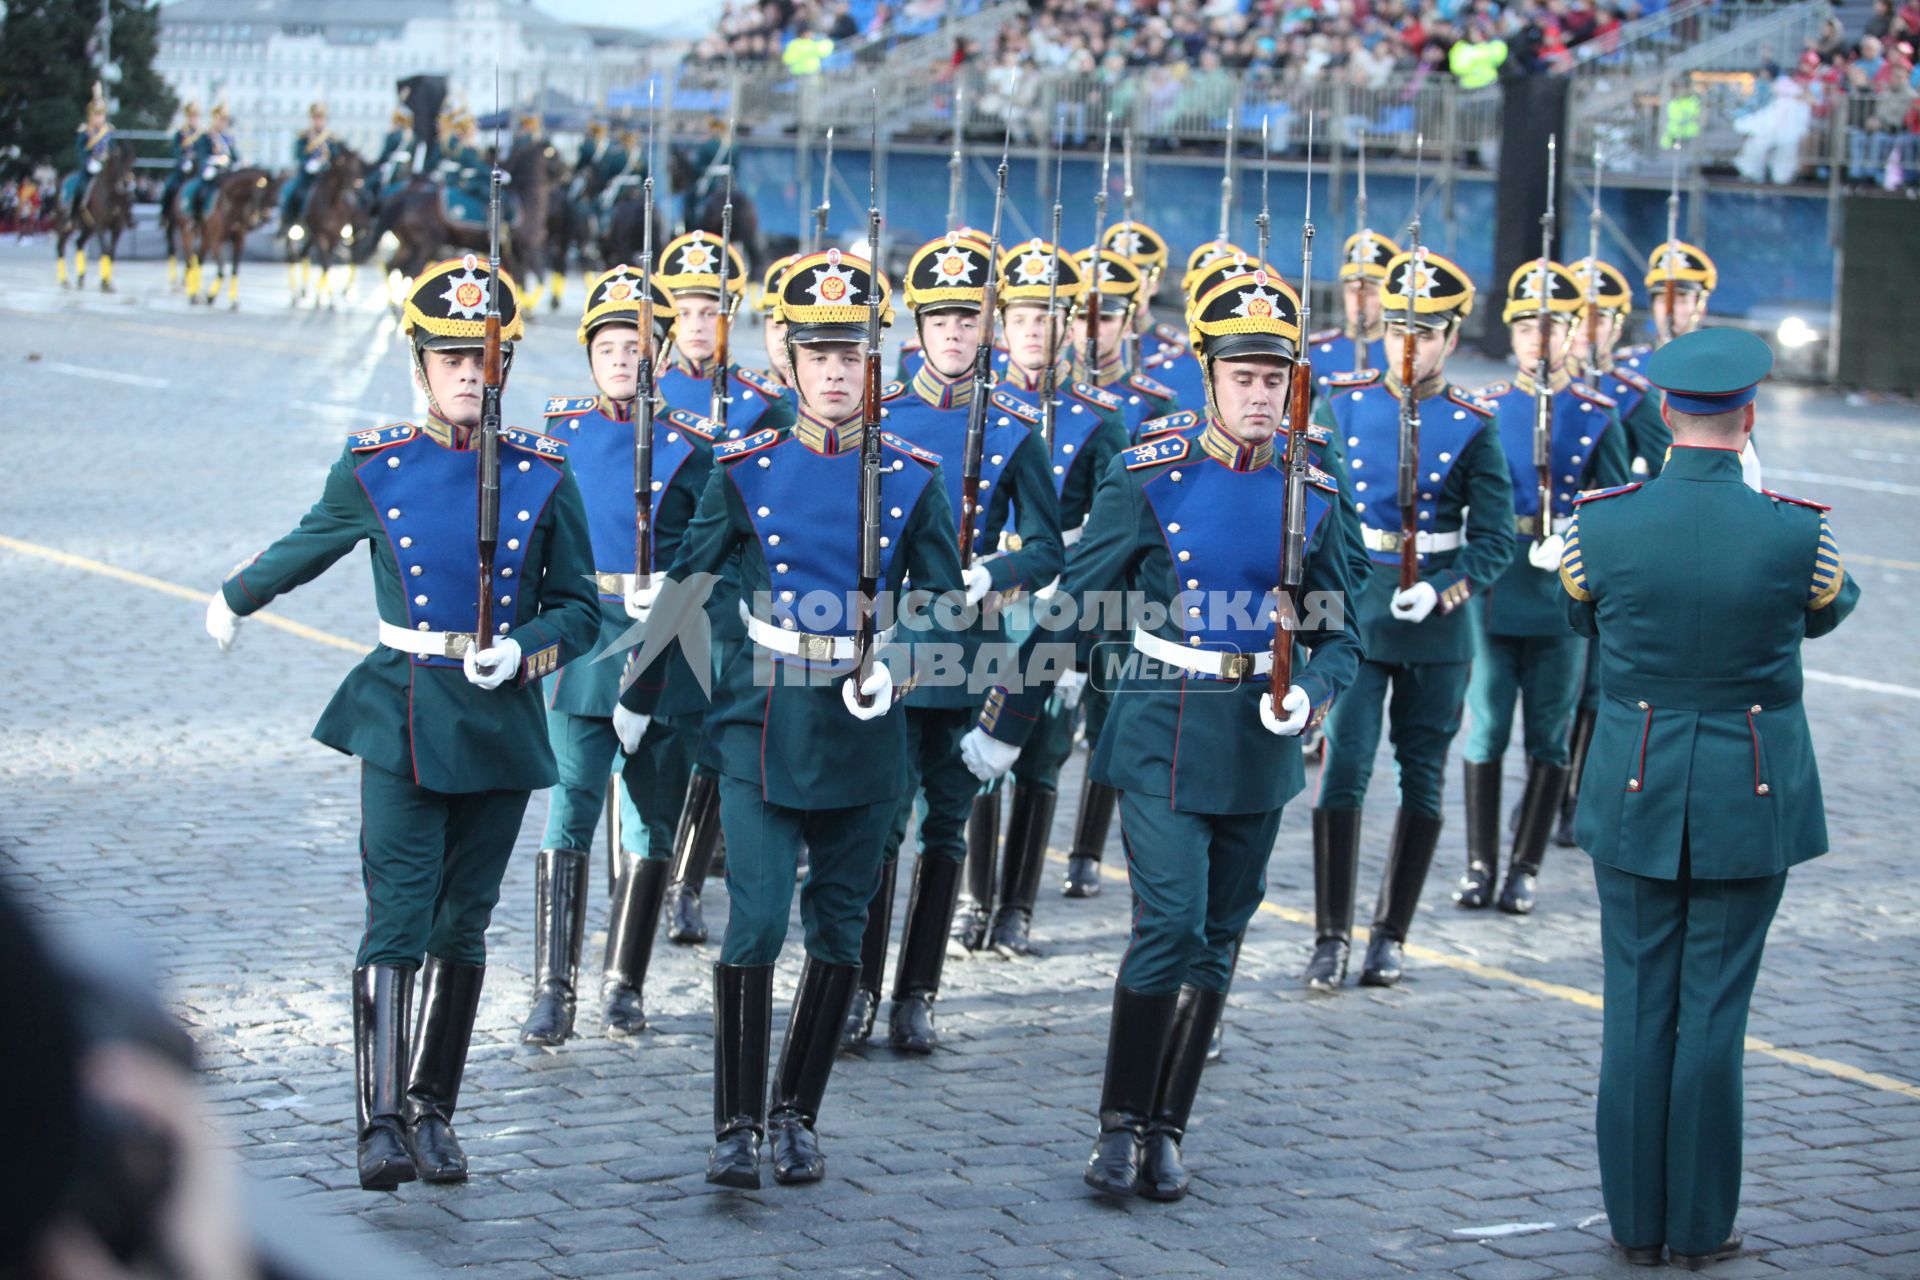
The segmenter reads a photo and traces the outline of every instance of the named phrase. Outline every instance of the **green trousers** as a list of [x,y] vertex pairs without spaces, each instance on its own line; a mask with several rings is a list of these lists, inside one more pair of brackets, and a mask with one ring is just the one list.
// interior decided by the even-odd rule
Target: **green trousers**
[[[682,797],[691,767],[691,743],[670,724],[658,721],[648,727],[639,758],[624,762],[610,718],[580,716],[549,709],[546,720],[560,780],[551,791],[542,847],[589,850],[603,809],[607,779],[617,768],[623,780],[620,788],[622,845],[628,853],[667,858],[680,799],[664,800],[677,769]],[[644,795],[647,803],[636,802],[636,794]]]
[[417,968],[428,953],[457,964],[484,964],[486,954],[484,937],[531,792],[501,790],[454,794],[428,790],[398,775],[363,761],[361,785],[361,862],[366,901],[365,926],[355,966],[394,964]]
[[960,758],[959,743],[976,722],[978,714],[975,708],[921,708],[908,706],[901,709],[906,717],[909,781],[907,793],[898,804],[882,855],[887,863],[897,860],[911,816],[919,810],[920,856],[943,857],[960,864],[966,857],[966,824],[981,784]]
[[1486,633],[1483,609],[1475,611],[1474,654],[1466,701],[1470,714],[1463,750],[1465,759],[1476,764],[1500,761],[1508,746],[1517,697],[1523,718],[1526,755],[1545,764],[1565,766],[1569,763],[1568,733],[1575,704],[1580,692],[1587,641],[1571,632],[1554,636],[1494,636]]
[[1233,948],[1264,896],[1266,867],[1280,824],[1282,809],[1246,814],[1205,814],[1174,811],[1168,798],[1122,792],[1119,804],[1129,878],[1135,901],[1129,943],[1118,974],[1119,985],[1147,995],[1173,994],[1184,984],[1225,993],[1233,975]]
[[1714,1250],[1729,1236],[1737,1210],[1742,1172],[1743,1056],[1749,1005],[1769,927],[1784,890],[1786,874],[1741,880],[1689,879],[1684,849],[1679,881],[1642,877],[1594,863],[1601,914],[1605,1005],[1596,1128],[1603,1197],[1614,1239],[1634,1247],[1664,1243],[1677,1252],[1699,1254]]
[[1057,691],[1049,697],[1041,713],[1039,721],[1011,771],[1011,775],[1017,782],[1057,790],[1060,769],[1072,753],[1076,721],[1080,713],[1078,707],[1067,708]]
[[1363,661],[1352,685],[1340,695],[1326,721],[1327,750],[1315,806],[1324,808],[1357,809],[1364,807],[1382,727],[1383,703],[1397,770],[1401,809],[1431,817],[1440,816],[1445,766],[1449,747],[1460,726],[1462,701],[1468,684],[1468,663],[1387,664]]
[[799,890],[806,954],[833,965],[858,965],[867,907],[879,880],[882,850],[899,802],[893,801],[834,809],[798,810],[766,803],[759,782],[722,775],[720,782],[720,816],[727,849],[728,922],[720,962],[730,965],[775,964],[784,943],[794,894],[799,853],[804,845],[809,855],[807,878]]

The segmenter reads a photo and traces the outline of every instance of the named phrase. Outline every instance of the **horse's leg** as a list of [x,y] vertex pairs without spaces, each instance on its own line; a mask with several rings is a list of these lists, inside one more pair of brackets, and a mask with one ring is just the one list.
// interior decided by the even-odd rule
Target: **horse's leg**
[[110,293],[114,291],[112,282],[113,254],[117,247],[118,231],[103,234],[100,249],[100,271],[101,291]]
[[229,310],[238,310],[237,280],[245,237],[244,229],[237,229],[228,240],[231,258],[231,271],[227,278],[227,294]]
[[76,289],[84,289],[88,263],[86,248],[90,234],[83,226],[78,232],[75,244],[74,267]]
[[56,242],[56,275],[58,283],[64,288],[69,284],[66,256],[67,243],[69,238],[67,228],[56,221],[54,237]]

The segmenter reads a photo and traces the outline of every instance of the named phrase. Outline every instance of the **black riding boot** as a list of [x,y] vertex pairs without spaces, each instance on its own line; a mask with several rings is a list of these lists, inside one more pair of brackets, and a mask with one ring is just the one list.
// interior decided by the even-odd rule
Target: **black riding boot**
[[1509,870],[1498,901],[1501,912],[1519,915],[1529,914],[1534,909],[1536,881],[1568,777],[1568,766],[1550,764],[1531,758]]
[[384,964],[358,968],[352,974],[352,1005],[355,1051],[357,1161],[361,1188],[368,1190],[391,1190],[416,1178],[416,1166],[405,1139],[404,1094],[407,1065],[407,1038],[414,972],[401,966]]
[[[1223,1018],[1216,1021],[1210,1037],[1205,1056],[1205,1061],[1210,1064],[1221,1060],[1224,1052],[1224,1022]],[[1231,951],[1229,978],[1229,991],[1235,975],[1247,932],[1243,931],[1234,941]]]
[[952,940],[965,952],[976,952],[984,947],[993,895],[994,871],[1000,836],[1001,790],[997,788],[975,795],[967,826],[967,851],[964,888],[957,905],[951,932]]
[[1190,1177],[1183,1163],[1181,1145],[1208,1055],[1207,1047],[1224,1011],[1227,994],[1188,986],[1181,989],[1159,1083],[1158,1096],[1146,1134],[1138,1185],[1139,1193],[1151,1199],[1170,1201],[1185,1197]]
[[759,1169],[760,1148],[766,1125],[766,1087],[771,1033],[773,965],[741,966],[714,964],[714,1106],[715,1144],[709,1155],[707,1182],[740,1189],[758,1189],[761,1185]]
[[1087,1185],[1115,1195],[1133,1194],[1138,1188],[1142,1147],[1159,1093],[1159,1083],[1180,994],[1147,995],[1116,984],[1099,1113],[1101,1130],[1083,1176]]
[[988,943],[995,951],[1010,957],[1038,954],[1030,939],[1032,915],[1037,898],[1057,797],[1056,789],[1015,781],[1000,886],[1000,902],[994,914]]
[[1068,898],[1090,898],[1099,894],[1101,887],[1100,864],[1119,793],[1116,788],[1089,779],[1083,780],[1063,893]]
[[883,861],[878,884],[867,908],[866,923],[862,939],[860,980],[841,1033],[840,1051],[850,1052],[862,1047],[870,1040],[880,1000],[880,991],[889,945],[897,876],[898,858]]
[[1584,769],[1597,720],[1597,708],[1581,707],[1576,712],[1570,733],[1570,759],[1566,784],[1553,839],[1555,845],[1562,848],[1576,848],[1578,843],[1573,829],[1578,803],[1581,775]]
[[962,865],[943,857],[922,855],[916,862],[901,956],[893,987],[890,1014],[890,1042],[894,1048],[914,1053],[929,1054],[938,1042],[933,1007],[938,994],[945,957],[945,944],[957,898]]
[[459,964],[428,955],[423,971],[419,1004],[419,1017],[404,1110],[418,1176],[428,1183],[465,1182],[468,1174],[467,1160],[452,1125],[485,975],[485,965]]
[[605,1034],[616,1038],[636,1035],[645,1030],[644,985],[656,937],[671,864],[664,859],[647,859],[631,853],[622,854],[622,870],[613,899],[603,966],[602,994]]
[[1483,909],[1491,904],[1499,870],[1499,833],[1498,826],[1501,792],[1501,766],[1498,761],[1483,763],[1463,761],[1463,790],[1466,818],[1467,868],[1453,895],[1455,903],[1465,909]]
[[835,1059],[839,1036],[859,982],[860,966],[828,965],[809,956],[804,963],[776,1075],[767,1121],[775,1179],[784,1184],[815,1182],[824,1177],[825,1163],[815,1131],[819,1109]]
[[573,1034],[578,970],[584,937],[588,855],[584,850],[544,849],[539,852],[536,871],[535,962],[533,980],[534,1003],[522,1027],[522,1043],[552,1046],[562,1044]]
[[674,943],[688,945],[704,943],[709,937],[701,903],[701,893],[706,882],[720,836],[718,774],[696,771],[690,780],[674,837],[672,883],[668,893],[668,936]]
[[1383,878],[1361,981],[1366,986],[1392,986],[1401,978],[1403,945],[1429,870],[1443,824],[1441,817],[1409,813],[1403,810],[1397,814],[1388,863]]
[[1348,968],[1352,923],[1356,899],[1362,810],[1342,808],[1315,808],[1312,812],[1316,944],[1303,978],[1309,990],[1335,992],[1344,982]]

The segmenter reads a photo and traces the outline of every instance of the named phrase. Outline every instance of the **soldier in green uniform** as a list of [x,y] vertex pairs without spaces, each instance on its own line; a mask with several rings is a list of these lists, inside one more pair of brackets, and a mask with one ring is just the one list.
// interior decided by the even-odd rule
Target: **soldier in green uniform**
[[658,258],[661,279],[677,300],[671,359],[660,369],[659,392],[669,405],[712,418],[721,429],[722,439],[737,439],[767,428],[782,429],[794,420],[794,404],[783,383],[768,373],[740,366],[730,349],[721,393],[717,400],[714,376],[721,322],[732,327],[749,284],[746,266],[737,245],[724,246],[727,263],[724,300],[720,268],[723,247],[719,236],[695,230],[668,242]]
[[76,167],[64,181],[62,195],[69,219],[76,222],[80,219],[84,199],[92,178],[102,171],[114,145],[115,132],[108,118],[108,101],[100,84],[96,82],[84,119],[75,129],[75,149]]
[[[1505,879],[1498,887],[1497,906],[1508,914],[1529,914],[1535,906],[1537,877],[1565,789],[1569,760],[1569,731],[1580,689],[1585,645],[1566,627],[1554,578],[1560,560],[1561,540],[1577,492],[1619,484],[1629,478],[1628,445],[1612,399],[1572,377],[1565,365],[1571,330],[1585,302],[1577,277],[1558,262],[1522,264],[1510,277],[1504,312],[1519,370],[1511,382],[1496,383],[1480,392],[1496,409],[1499,435],[1512,476],[1515,523],[1521,550],[1488,597],[1473,604],[1474,661],[1467,702],[1471,721],[1462,752],[1468,865],[1454,897],[1461,908],[1482,909],[1494,901],[1499,868],[1501,770],[1518,698],[1523,717],[1527,772]],[[1548,493],[1543,500],[1536,439],[1544,413],[1549,437]],[[1538,368],[1545,361],[1549,386],[1538,385]]]
[[[653,334],[640,334],[642,285],[640,269],[620,264],[593,280],[579,332],[597,395],[549,399],[545,409],[548,435],[567,443],[569,462],[585,501],[594,550],[601,634],[592,654],[547,680],[548,726],[560,779],[553,791],[536,873],[533,1004],[521,1030],[523,1043],[561,1044],[573,1034],[578,969],[585,928],[588,853],[619,747],[611,721],[638,596],[648,585],[637,578],[635,428],[642,343],[649,354],[663,349],[674,312],[672,295],[652,280]],[[621,848],[608,853],[618,865],[603,973],[603,1022],[609,1036],[630,1036],[645,1029],[643,987],[669,871],[671,839],[692,766],[692,752],[706,698],[683,663],[672,665],[641,749],[623,762]],[[670,560],[699,500],[711,464],[711,429],[706,420],[680,410],[660,410],[656,404],[650,416],[653,439],[649,538],[659,564]]]
[[[1700,247],[1678,240],[1661,243],[1651,252],[1643,282],[1651,300],[1649,315],[1654,343],[1626,348],[1616,353],[1616,363],[1640,373],[1653,352],[1676,337],[1699,330],[1707,315],[1711,295],[1717,286],[1717,268],[1710,256]],[[1743,481],[1752,489],[1761,485],[1760,465],[1750,438],[1742,450]],[[1671,308],[1667,296],[1672,293]]]
[[[403,326],[430,413],[426,422],[355,432],[328,476],[323,495],[292,532],[234,570],[208,605],[207,628],[224,651],[232,646],[241,620],[368,543],[374,579],[380,645],[348,675],[314,730],[316,740],[360,759],[361,863],[368,904],[353,986],[359,1178],[364,1189],[389,1189],[408,1180],[461,1181],[468,1165],[451,1126],[485,970],[484,935],[531,792],[557,780],[539,693],[540,679],[593,649],[599,626],[587,516],[561,442],[514,428],[500,433],[500,538],[494,562],[496,634],[477,638],[478,591],[476,438],[481,424],[482,336],[490,289],[498,288],[503,342],[509,349],[524,331],[513,284],[470,256],[423,271],[405,303]],[[423,960],[418,1022],[409,1045],[408,1013]]]
[[1384,313],[1379,285],[1400,248],[1393,240],[1375,231],[1364,230],[1347,237],[1339,274],[1344,323],[1309,336],[1316,386],[1316,396],[1325,396],[1333,376],[1382,369],[1391,359],[1384,343]]
[[1155,229],[1141,221],[1129,219],[1111,225],[1102,236],[1101,248],[1123,254],[1135,267],[1144,279],[1134,314],[1134,328],[1128,339],[1135,368],[1145,371],[1162,362],[1171,363],[1180,355],[1190,356],[1187,331],[1181,326],[1154,322],[1152,307],[1165,281],[1170,252],[1165,238]]
[[[200,134],[193,147],[194,173],[180,194],[190,221],[197,223],[204,219],[220,178],[238,163],[238,156],[230,130],[231,119],[225,103],[216,103],[211,110],[208,129]],[[198,287],[194,281],[188,283],[190,294]]]
[[[1088,627],[1090,594],[1127,591],[1134,661],[1115,689],[1110,725],[1095,749],[1092,776],[1118,788],[1135,906],[1130,940],[1116,982],[1099,1116],[1100,1132],[1084,1180],[1103,1192],[1176,1201],[1189,1190],[1181,1143],[1231,979],[1233,948],[1263,896],[1266,868],[1285,803],[1305,786],[1298,736],[1353,681],[1363,653],[1343,607],[1361,551],[1354,513],[1333,478],[1313,468],[1307,474],[1299,638],[1305,644],[1284,695],[1272,690],[1271,666],[1288,481],[1275,445],[1300,344],[1297,300],[1283,282],[1257,271],[1221,282],[1193,309],[1193,339],[1212,387],[1203,424],[1129,448],[1105,473],[1085,538],[1071,551],[1061,587]],[[970,766],[984,779],[1004,773],[1033,729],[1046,688],[1028,662],[1022,687],[995,694],[962,745]],[[1075,659],[1071,636],[1050,645]],[[1026,647],[1041,657],[1037,630]]]
[[[1004,251],[1000,271],[1001,328],[1007,339],[1008,361],[1001,388],[1030,411],[1049,457],[1064,546],[1072,546],[1084,530],[1099,480],[1111,458],[1128,444],[1120,397],[1073,377],[1072,358],[1076,314],[1088,291],[1086,276],[1071,254],[1037,238]],[[999,812],[999,787],[985,792],[973,815],[968,883],[954,922],[954,938],[968,951],[988,947],[1005,956],[1032,955],[1031,924],[1056,804],[1059,769],[1072,751],[1077,701],[1085,679],[1069,674],[1044,710],[1044,727],[1022,755],[1014,776],[996,904],[989,910]],[[1054,395],[1051,409],[1045,404],[1050,360]],[[1034,590],[1043,595],[1053,584],[1041,583]]]
[[1824,506],[1743,486],[1739,455],[1754,424],[1753,398],[1773,359],[1761,338],[1725,327],[1678,337],[1646,363],[1647,378],[1662,391],[1675,448],[1658,478],[1583,496],[1568,530],[1559,572],[1571,627],[1596,641],[1601,667],[1601,708],[1576,817],[1579,843],[1593,858],[1605,968],[1605,1010],[1596,1125],[1602,1189],[1613,1238],[1635,1263],[1668,1262],[1691,1270],[1739,1251],[1733,1228],[1741,1188],[1744,1027],[1766,936],[1791,868],[1828,850],[1819,777],[1802,700],[1801,641],[1831,633],[1859,601],[1859,585],[1844,569]]
[[[871,1038],[886,962],[899,851],[917,801],[919,846],[890,1011],[889,1042],[896,1048],[927,1054],[937,1043],[934,1011],[967,848],[966,827],[979,784],[959,756],[959,741],[976,719],[986,690],[972,680],[983,646],[995,646],[997,635],[978,614],[970,619],[927,616],[902,621],[901,639],[914,653],[914,677],[904,700],[910,788],[893,816],[878,887],[868,906],[861,961],[861,990],[846,1024],[841,1047],[853,1049]],[[966,446],[974,395],[988,392],[973,381],[987,280],[992,267],[987,248],[953,233],[922,246],[909,262],[905,290],[925,358],[911,383],[888,386],[885,412],[888,431],[940,456],[958,546]],[[1036,411],[1009,392],[997,391],[984,408],[979,481],[980,512],[974,521],[966,588],[968,606],[1011,599],[1057,580],[1064,561],[1055,498]]]
[[403,104],[394,110],[389,131],[384,137],[374,167],[375,204],[406,186],[417,175],[437,168],[438,154],[429,155],[427,147],[416,134],[413,113]]
[[[833,249],[800,257],[785,276],[781,304],[801,413],[790,433],[767,429],[715,447],[716,467],[668,575],[671,590],[653,608],[641,656],[680,648],[651,629],[685,637],[701,586],[737,555],[747,643],[732,654],[714,689],[711,727],[718,746],[730,914],[715,981],[715,1135],[706,1178],[717,1185],[757,1189],[762,1136],[770,1140],[776,1181],[817,1182],[826,1168],[814,1128],[845,1020],[858,987],[861,938],[888,831],[908,786],[906,717],[892,710],[895,682],[883,661],[859,684],[853,600],[860,572],[864,351],[874,290],[885,308],[887,291],[864,259]],[[879,476],[879,618],[895,617],[904,579],[938,599],[962,585],[953,520],[937,458],[888,435]],[[774,963],[783,947],[802,845],[809,853],[809,871],[800,892],[806,955],[769,1106],[767,1075]],[[624,746],[637,746],[654,699],[644,662],[640,677],[623,694],[615,719]]]
[[[1441,802],[1446,755],[1460,724],[1471,653],[1466,604],[1498,579],[1513,554],[1512,485],[1487,404],[1447,381],[1445,366],[1474,303],[1475,288],[1456,263],[1423,249],[1417,268],[1412,253],[1397,254],[1379,288],[1386,319],[1387,370],[1334,374],[1313,413],[1344,450],[1344,470],[1358,516],[1367,564],[1349,604],[1367,652],[1358,676],[1327,721],[1327,749],[1313,819],[1316,944],[1303,978],[1311,990],[1337,991],[1346,977],[1357,886],[1362,813],[1382,725],[1382,705],[1398,771],[1399,801],[1361,979],[1365,985],[1390,986],[1401,977],[1403,948],[1443,825]],[[1404,347],[1410,326],[1415,342],[1413,390],[1418,421],[1417,511],[1419,579],[1409,589],[1399,589],[1403,518],[1396,491]]]
[[734,162],[734,143],[728,124],[717,117],[709,117],[707,138],[698,144],[688,156],[688,168],[696,176],[683,197],[683,225],[690,228],[697,222],[699,209],[712,194],[724,186]]
[[800,255],[796,253],[777,258],[770,262],[764,272],[761,292],[754,306],[761,318],[763,342],[768,361],[768,371],[785,386],[791,388],[791,369],[788,363],[785,340],[786,326],[778,314],[780,288],[787,270]]
[[339,142],[329,131],[327,108],[323,102],[316,101],[309,106],[310,127],[295,137],[292,149],[293,175],[283,188],[280,205],[281,235],[288,235],[304,213],[307,198],[316,177],[331,164],[333,148]]

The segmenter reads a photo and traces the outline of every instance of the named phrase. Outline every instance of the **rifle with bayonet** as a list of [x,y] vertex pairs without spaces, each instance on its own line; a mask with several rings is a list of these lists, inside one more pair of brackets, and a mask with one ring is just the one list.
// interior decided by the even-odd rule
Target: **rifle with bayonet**
[[[1130,125],[1123,134],[1123,212],[1122,225],[1124,229],[1123,251],[1131,260],[1135,255],[1135,234],[1132,210],[1134,197],[1133,174],[1133,131]],[[1130,368],[1142,369],[1142,345],[1141,325],[1151,321],[1151,300],[1154,280],[1143,270],[1143,287],[1140,308],[1142,314],[1130,328],[1127,340],[1130,346]]]
[[1663,342],[1678,336],[1675,314],[1677,287],[1676,263],[1677,255],[1675,247],[1678,239],[1680,148],[1677,140],[1672,147],[1673,157],[1669,194],[1667,200],[1667,242],[1664,252],[1664,291],[1665,313]]
[[1599,259],[1601,200],[1603,176],[1603,159],[1600,147],[1596,142],[1593,153],[1593,184],[1589,226],[1585,304],[1585,322],[1587,327],[1588,367],[1597,371],[1602,364],[1598,295],[1600,282]]
[[1063,178],[1064,127],[1058,123],[1053,141],[1055,149],[1055,167],[1051,229],[1052,247],[1046,315],[1046,367],[1041,380],[1041,434],[1049,460],[1053,457],[1057,417],[1059,344],[1062,334],[1056,319],[1059,283],[1062,266],[1060,248],[1062,214],[1061,185]]
[[946,230],[950,232],[960,228],[962,215],[962,198],[964,187],[964,87],[956,88],[953,110],[953,145],[948,162],[949,176],[949,186]]
[[[1308,472],[1308,441],[1313,382],[1308,337],[1311,322],[1312,246],[1315,230],[1311,214],[1312,153],[1314,120],[1309,112],[1306,147],[1306,193],[1302,229],[1302,269],[1296,353],[1289,390],[1288,432],[1283,461],[1285,478],[1282,551],[1278,594],[1276,599],[1269,692],[1275,718],[1285,719],[1281,705],[1292,684],[1293,644],[1298,618],[1298,597],[1304,578],[1306,480]],[[1264,261],[1269,220],[1266,193],[1268,154],[1263,147],[1262,171],[1261,254]]]
[[1532,458],[1536,474],[1538,513],[1535,544],[1543,542],[1550,532],[1552,519],[1551,442],[1552,425],[1551,348],[1553,333],[1551,306],[1552,282],[1549,266],[1556,220],[1555,199],[1557,156],[1557,136],[1550,135],[1548,149],[1547,191],[1546,207],[1541,217],[1541,252],[1535,276],[1540,309],[1537,320],[1539,344],[1535,365],[1534,416],[1532,439]]
[[824,249],[828,231],[828,223],[831,207],[831,195],[833,179],[833,160],[834,128],[829,126],[826,137],[822,193],[822,200],[813,208],[813,236],[812,251],[817,252]]
[[1100,183],[1094,198],[1095,224],[1089,263],[1088,306],[1086,329],[1086,366],[1088,379],[1097,385],[1099,374],[1099,335],[1103,297],[1101,287],[1104,275],[1101,259],[1103,237],[1108,200],[1107,188],[1110,176],[1112,115],[1109,111],[1106,116]]
[[[719,294],[715,333],[715,348],[711,378],[711,410],[709,416],[720,431],[718,438],[724,438],[730,400],[729,375],[731,324],[733,308],[729,285],[732,252],[733,204],[733,165],[730,161],[727,168],[725,194],[722,210],[721,250],[718,270]],[[735,120],[730,113],[725,140],[726,155],[733,156]]]
[[1415,387],[1417,298],[1420,279],[1424,273],[1425,249],[1421,241],[1420,184],[1425,136],[1416,136],[1416,159],[1412,218],[1409,225],[1410,260],[1405,280],[1405,331],[1401,355],[1401,372],[1397,498],[1401,516],[1399,590],[1408,590],[1419,581],[1418,532],[1419,409]]
[[[1356,205],[1360,250],[1368,259],[1372,256],[1372,241],[1369,224],[1366,167],[1366,129],[1359,129],[1358,148],[1358,185]],[[1363,303],[1359,333],[1353,337],[1353,373],[1361,373],[1367,366],[1367,352],[1365,307]]]
[[1221,193],[1217,241],[1223,244],[1230,243],[1230,224],[1233,199],[1233,172],[1237,119],[1237,109],[1229,114],[1223,161],[1223,171],[1220,183]]
[[478,556],[478,606],[474,648],[488,649],[493,641],[494,565],[500,530],[500,440],[504,373],[499,293],[501,286],[500,254],[502,159],[498,72],[496,66],[494,155],[489,177],[487,302],[483,321],[482,400],[477,450],[478,478],[477,526]]
[[633,414],[635,430],[634,474],[635,513],[635,587],[643,590],[649,585],[654,568],[652,480],[654,435],[652,422],[655,394],[653,263],[655,202],[653,162],[656,120],[653,81],[649,81],[649,113],[646,143],[646,175],[642,183],[643,211],[643,234],[639,312],[639,358]]
[[861,708],[871,707],[876,699],[864,690],[874,662],[881,563],[880,532],[881,446],[882,338],[880,242],[881,216],[877,193],[878,111],[877,90],[874,96],[869,182],[870,202],[868,218],[869,308],[864,384],[863,427],[860,455],[859,522],[859,575],[855,643],[856,652],[855,699]]
[[963,570],[973,564],[975,531],[981,517],[980,488],[988,403],[994,381],[993,368],[994,340],[998,301],[1001,218],[1007,189],[1011,133],[1011,113],[1009,109],[1001,159],[996,175],[996,192],[987,253],[987,265],[973,374],[963,458],[962,495],[959,529],[959,555]]

